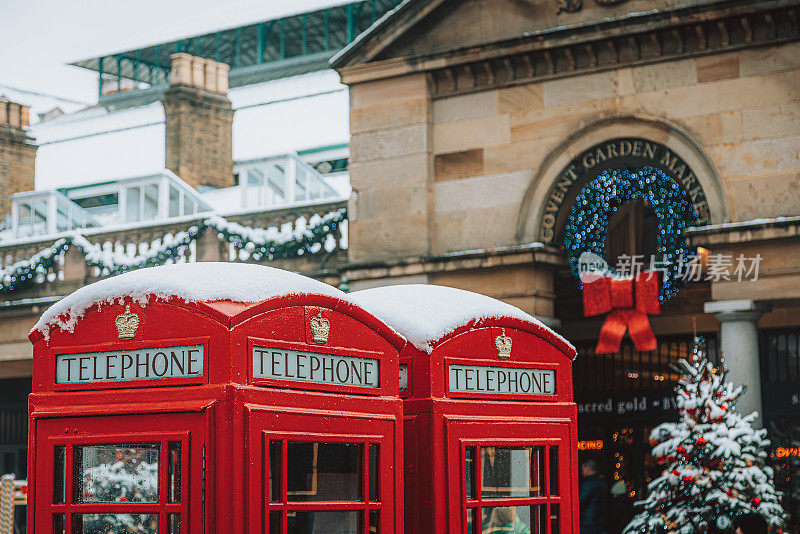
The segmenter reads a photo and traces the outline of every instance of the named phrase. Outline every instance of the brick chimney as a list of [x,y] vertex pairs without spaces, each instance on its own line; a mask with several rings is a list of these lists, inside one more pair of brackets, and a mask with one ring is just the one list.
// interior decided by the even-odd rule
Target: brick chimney
[[165,166],[174,172],[191,186],[205,185],[215,187],[229,187],[234,185],[232,149],[232,133],[233,111],[231,103],[227,96],[228,88],[228,65],[208,59],[197,57],[184,53],[178,53],[171,56],[170,86],[162,101],[165,114]]
[[27,130],[29,126],[29,107],[21,104],[0,99],[0,220],[10,212],[11,203],[9,198],[13,193],[34,190],[34,166],[37,147],[32,137],[28,135]]

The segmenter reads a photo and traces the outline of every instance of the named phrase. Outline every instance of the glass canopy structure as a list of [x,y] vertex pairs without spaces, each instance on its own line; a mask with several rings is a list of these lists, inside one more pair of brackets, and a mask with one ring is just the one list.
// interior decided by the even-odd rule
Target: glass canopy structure
[[60,233],[83,228],[99,226],[98,221],[85,210],[71,201],[62,192],[50,190],[41,192],[33,191],[17,193],[11,196],[11,237],[16,240],[50,234]]
[[339,194],[311,167],[294,154],[268,158],[237,163],[234,170],[242,208],[268,207],[296,203],[310,202],[327,199],[338,198]]
[[379,18],[398,4],[400,0],[364,0],[314,11],[149,46],[108,55],[77,61],[73,65],[99,72],[98,90],[100,99],[104,95],[123,91],[164,85],[168,82],[170,70],[170,55],[182,52],[219,61],[230,65],[230,86],[234,87],[281,77],[306,73],[327,68],[327,61]]
[[200,194],[171,172],[166,170],[159,174],[125,179],[58,190],[20,192],[11,196],[11,231],[7,236],[13,239],[23,239],[61,233],[84,228],[121,225],[154,221],[212,211],[211,207]]
[[143,222],[178,217],[212,210],[197,192],[169,170],[165,170],[159,174],[121,179],[114,181],[75,187],[63,190],[66,197],[100,223],[108,226]]

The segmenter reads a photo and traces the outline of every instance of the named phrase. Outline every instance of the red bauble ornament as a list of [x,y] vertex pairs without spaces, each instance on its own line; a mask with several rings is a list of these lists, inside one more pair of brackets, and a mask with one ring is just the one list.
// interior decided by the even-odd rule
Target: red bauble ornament
[[660,464],[664,464],[666,462],[666,458],[662,456],[656,458],[658,463]]
[[758,507],[761,503],[761,499],[757,497],[754,497],[751,502],[753,505],[754,506]]
[[675,476],[679,476],[680,473],[679,472],[677,469],[673,469],[671,473]]
[[707,444],[707,440],[703,437],[701,437],[697,439],[696,444],[700,447],[702,448],[703,447]]
[[685,476],[684,478],[683,476],[683,481],[688,483],[692,483],[694,482],[694,478],[691,476]]
[[678,454],[686,454],[687,450],[684,446],[680,445],[679,445],[676,450]]
[[720,408],[722,411],[727,411],[728,409],[729,408],[725,405],[720,406]]

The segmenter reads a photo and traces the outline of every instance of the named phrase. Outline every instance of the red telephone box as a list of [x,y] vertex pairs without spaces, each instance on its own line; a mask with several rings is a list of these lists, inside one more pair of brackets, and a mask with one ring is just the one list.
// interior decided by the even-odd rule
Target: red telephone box
[[574,348],[551,330],[517,308],[484,296],[441,286],[392,286],[354,292],[349,298],[375,314],[410,341],[401,352],[401,395],[404,399],[405,479],[405,527],[407,533],[436,532],[476,534],[522,533],[535,534],[578,533],[577,438],[577,412],[572,395],[572,361],[576,354]]
[[219,264],[187,264],[145,269],[87,286],[55,306],[30,335],[34,348],[33,393],[30,398],[30,430],[28,527],[33,533],[133,532],[170,534],[185,533],[340,533],[401,532],[402,469],[402,402],[398,395],[398,354],[406,341],[333,288],[299,275],[253,265]]

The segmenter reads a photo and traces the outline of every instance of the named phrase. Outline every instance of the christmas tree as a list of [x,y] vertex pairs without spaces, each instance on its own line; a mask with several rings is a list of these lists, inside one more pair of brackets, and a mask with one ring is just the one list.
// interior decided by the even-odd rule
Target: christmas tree
[[747,513],[759,513],[775,531],[783,525],[786,515],[780,504],[782,494],[774,489],[773,470],[765,464],[769,442],[765,429],[756,430],[751,426],[758,414],[740,415],[733,407],[745,388],[725,381],[726,369],[716,367],[708,361],[703,338],[695,337],[692,353],[688,360],[680,360],[678,367],[681,377],[676,388],[680,422],[661,424],[651,432],[652,454],[665,468],[661,476],[650,483],[648,498],[636,504],[645,510],[637,515],[625,529],[625,534],[676,532],[680,534],[729,530],[735,516]]

